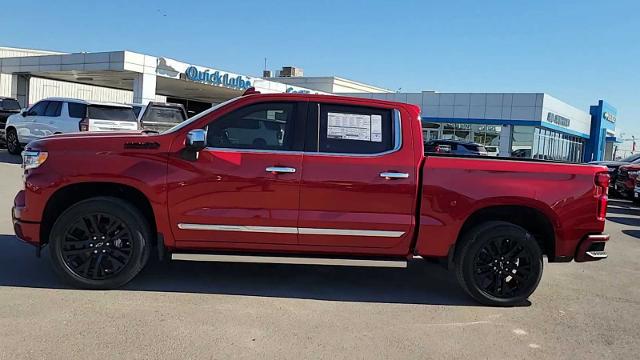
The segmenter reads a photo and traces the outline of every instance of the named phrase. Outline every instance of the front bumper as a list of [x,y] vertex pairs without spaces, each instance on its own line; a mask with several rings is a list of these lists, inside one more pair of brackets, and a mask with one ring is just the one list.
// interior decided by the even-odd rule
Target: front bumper
[[21,240],[35,246],[40,246],[40,223],[21,220],[21,215],[25,208],[25,194],[24,190],[19,191],[14,200],[14,205],[12,209],[12,219],[15,235]]
[[591,235],[587,235],[580,243],[577,249],[575,259],[576,262],[581,262],[596,261],[604,259],[608,257],[608,256],[605,250],[605,246],[610,237],[608,234],[593,234]]

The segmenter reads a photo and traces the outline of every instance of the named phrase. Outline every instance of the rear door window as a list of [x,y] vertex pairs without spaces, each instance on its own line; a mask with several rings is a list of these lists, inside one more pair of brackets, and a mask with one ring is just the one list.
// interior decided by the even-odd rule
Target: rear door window
[[109,120],[116,121],[137,121],[133,109],[128,107],[121,107],[101,105],[87,105],[87,116],[91,119]]
[[[306,151],[315,151],[323,153],[350,154],[377,154],[392,150],[395,146],[395,132],[401,129],[394,129],[391,109],[385,109],[366,107],[320,103],[319,108],[320,116],[315,115],[319,120],[307,134]],[[314,117],[313,113],[310,118]]]
[[62,102],[56,101],[50,101],[45,111],[45,112],[44,116],[51,117],[57,117],[61,115]]
[[85,118],[87,113],[87,105],[78,103],[69,102],[68,104],[68,108],[70,117],[75,118]]

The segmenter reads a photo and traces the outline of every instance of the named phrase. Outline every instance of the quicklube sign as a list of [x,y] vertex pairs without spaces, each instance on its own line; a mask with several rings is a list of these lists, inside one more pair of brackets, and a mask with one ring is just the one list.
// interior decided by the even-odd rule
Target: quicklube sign
[[201,71],[194,66],[189,66],[185,71],[186,78],[189,80],[208,84],[218,86],[222,86],[235,89],[245,90],[252,86],[250,80],[240,75],[233,77],[229,74],[216,71],[210,74],[209,70]]

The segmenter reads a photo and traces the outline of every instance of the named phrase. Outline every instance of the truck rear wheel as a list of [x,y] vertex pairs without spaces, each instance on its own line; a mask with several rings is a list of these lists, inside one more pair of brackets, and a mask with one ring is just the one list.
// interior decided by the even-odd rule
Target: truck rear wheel
[[120,287],[134,278],[146,264],[149,254],[149,243],[151,236],[148,223],[144,217],[134,206],[120,199],[111,197],[96,197],[76,203],[62,213],[54,224],[50,233],[50,255],[55,270],[66,281],[75,287],[93,289],[110,289]]
[[457,249],[455,260],[456,274],[461,286],[469,295],[482,304],[494,306],[512,306],[522,304],[536,289],[542,276],[543,266],[542,252],[534,237],[523,228],[512,223],[500,221],[490,221],[477,226],[466,232],[461,239],[461,248]]

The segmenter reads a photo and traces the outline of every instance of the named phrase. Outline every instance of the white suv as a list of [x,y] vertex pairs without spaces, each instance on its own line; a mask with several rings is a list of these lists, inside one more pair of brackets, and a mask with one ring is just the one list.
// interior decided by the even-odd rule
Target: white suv
[[31,141],[39,138],[56,134],[83,131],[104,131],[127,130],[139,130],[139,124],[131,105],[111,104],[66,98],[46,98],[17,114],[9,116],[6,125],[6,141],[8,151],[13,154],[19,154],[22,147]]

